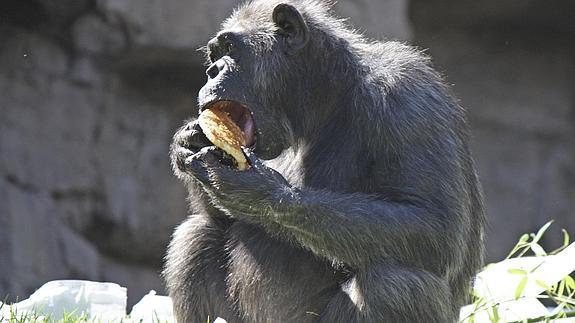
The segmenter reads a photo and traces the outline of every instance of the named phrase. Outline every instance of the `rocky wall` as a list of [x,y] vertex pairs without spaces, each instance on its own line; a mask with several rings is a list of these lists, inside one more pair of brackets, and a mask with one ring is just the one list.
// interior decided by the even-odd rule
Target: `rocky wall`
[[545,240],[546,247],[558,247],[562,240],[561,227],[573,234],[575,229],[575,74],[575,22],[572,18],[575,6],[571,1],[558,1],[551,6],[545,1],[465,1],[413,0],[409,6],[415,44],[428,49],[438,69],[444,73],[463,105],[468,109],[474,137],[473,148],[485,194],[489,224],[486,241],[489,261],[495,261],[505,257],[522,233],[535,231],[548,221],[556,220]]
[[[196,49],[207,41],[238,1],[232,0],[4,0],[0,2],[0,297],[22,298],[50,279],[77,278],[116,282],[128,287],[132,303],[150,289],[163,290],[158,276],[166,244],[174,227],[187,213],[184,187],[171,175],[167,149],[175,129],[195,111],[196,92],[205,80],[202,58]],[[490,223],[487,240],[490,261],[501,258],[522,232],[533,231],[549,219],[557,219],[556,228],[565,227],[575,232],[575,123],[573,21],[568,15],[574,8],[570,1],[558,0],[553,7],[540,0],[497,2],[484,1],[396,0],[376,1],[339,1],[334,9],[367,35],[378,38],[411,39],[430,52],[437,67],[444,73],[469,113],[474,135],[474,149],[481,178],[484,185]]]
[[[196,49],[206,43],[217,30],[220,23],[239,2],[232,0],[3,0],[0,4],[0,299],[8,294],[10,300],[25,297],[48,280],[74,278],[116,282],[128,288],[130,302],[140,299],[149,289],[163,290],[159,274],[165,249],[173,228],[185,217],[187,211],[184,188],[171,173],[168,157],[168,148],[172,135],[183,120],[195,112],[196,92],[205,80],[203,59]],[[340,2],[336,8],[343,16],[350,16],[358,28],[369,30],[372,35],[399,38],[409,38],[410,29],[407,19],[407,2],[403,0],[364,1]]]

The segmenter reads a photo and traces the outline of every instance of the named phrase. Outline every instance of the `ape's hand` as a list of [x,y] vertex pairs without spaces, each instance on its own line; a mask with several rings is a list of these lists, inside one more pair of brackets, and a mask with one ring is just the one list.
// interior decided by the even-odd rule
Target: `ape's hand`
[[213,145],[206,137],[202,131],[197,120],[194,120],[189,122],[178,130],[174,136],[170,149],[170,154],[172,165],[176,175],[181,178],[185,178],[187,176],[185,166],[185,160],[191,156],[199,152],[202,148]]
[[263,216],[290,198],[292,188],[281,174],[263,164],[259,158],[249,149],[242,147],[244,153],[251,166],[248,170],[240,171],[222,164],[215,153],[216,148],[212,146],[204,148],[197,153],[187,158],[184,165],[186,173],[195,178],[220,207],[227,211],[232,215],[243,216]]

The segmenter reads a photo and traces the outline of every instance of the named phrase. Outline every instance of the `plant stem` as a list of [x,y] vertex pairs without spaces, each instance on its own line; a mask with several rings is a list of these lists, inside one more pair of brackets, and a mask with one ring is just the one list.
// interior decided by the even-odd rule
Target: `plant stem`
[[[550,319],[559,319],[558,315],[551,316],[545,315],[547,316],[542,316],[534,318],[518,321],[508,322],[511,323],[526,323],[543,322]],[[560,318],[568,318],[575,317],[575,311],[572,311],[568,312],[563,312]]]

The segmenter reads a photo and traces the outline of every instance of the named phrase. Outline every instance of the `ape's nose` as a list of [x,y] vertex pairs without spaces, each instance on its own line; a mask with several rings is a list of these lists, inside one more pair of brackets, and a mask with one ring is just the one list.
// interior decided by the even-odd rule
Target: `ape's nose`
[[219,70],[215,63],[214,63],[206,70],[206,74],[209,78],[213,79],[214,78],[219,74]]
[[208,68],[206,71],[206,75],[211,79],[213,79],[218,76],[219,73],[223,70],[225,66],[225,62],[221,61],[223,60],[221,59],[215,62],[210,66]]

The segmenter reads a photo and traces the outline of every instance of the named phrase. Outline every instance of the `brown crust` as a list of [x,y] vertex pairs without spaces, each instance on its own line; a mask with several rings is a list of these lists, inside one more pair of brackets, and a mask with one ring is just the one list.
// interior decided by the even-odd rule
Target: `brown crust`
[[249,165],[240,147],[246,145],[246,139],[242,130],[234,123],[226,112],[216,106],[209,109],[204,110],[200,115],[198,119],[199,124],[206,137],[217,147],[221,149],[233,157],[237,163],[239,170],[245,170],[249,168]]

